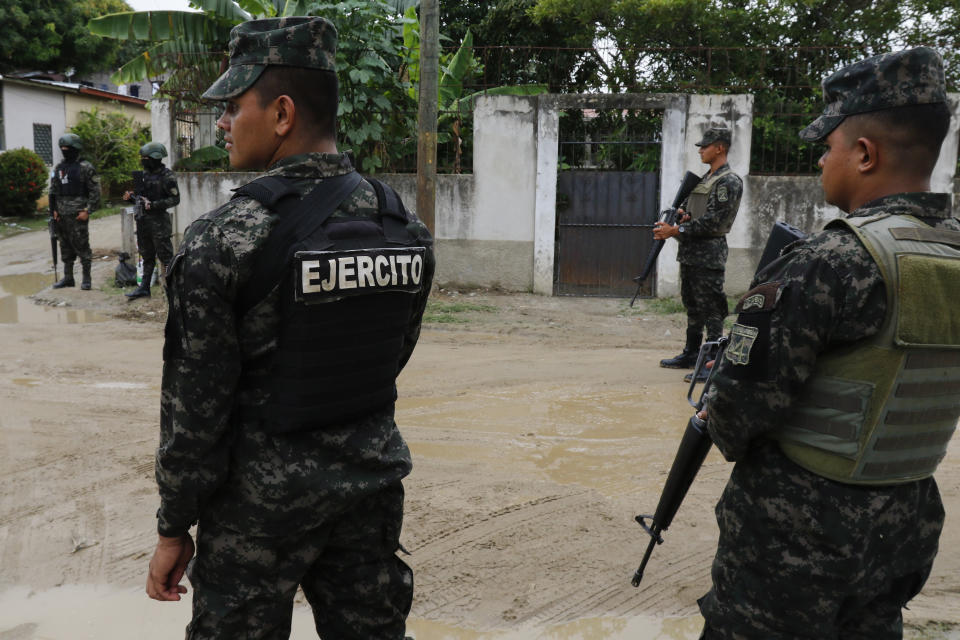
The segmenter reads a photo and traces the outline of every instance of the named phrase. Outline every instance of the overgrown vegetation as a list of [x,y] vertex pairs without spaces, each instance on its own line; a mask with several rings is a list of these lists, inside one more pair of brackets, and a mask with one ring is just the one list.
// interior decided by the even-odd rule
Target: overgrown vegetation
[[[1,217],[0,222],[0,239],[14,236],[22,233],[47,229],[47,217],[46,212],[41,212],[42,215]],[[94,220],[118,214],[126,207],[109,207],[97,210],[90,215],[90,220]]]
[[150,130],[141,126],[135,119],[120,112],[98,110],[94,107],[91,111],[80,112],[77,124],[71,128],[71,132],[79,136],[84,144],[81,157],[91,162],[100,176],[102,192],[105,196],[117,193],[117,187],[131,183],[131,172],[140,169],[139,160],[139,148],[150,141]]

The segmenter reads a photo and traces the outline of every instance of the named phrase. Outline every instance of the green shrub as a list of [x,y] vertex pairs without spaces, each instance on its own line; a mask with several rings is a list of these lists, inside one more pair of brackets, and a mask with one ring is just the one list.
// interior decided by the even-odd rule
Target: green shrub
[[24,216],[35,215],[37,211],[36,202],[43,195],[47,182],[48,170],[40,156],[33,151],[24,147],[0,153],[0,212],[6,216]]

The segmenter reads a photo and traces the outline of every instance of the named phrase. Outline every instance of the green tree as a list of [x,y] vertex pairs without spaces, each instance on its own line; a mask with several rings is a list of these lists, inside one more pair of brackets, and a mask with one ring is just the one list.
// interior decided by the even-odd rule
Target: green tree
[[339,111],[341,136],[346,148],[352,149],[362,170],[370,172],[391,168],[392,163],[414,148],[410,137],[415,128],[416,105],[408,97],[402,71],[405,61],[401,32],[403,18],[396,13],[398,6],[377,0],[345,0],[338,2],[319,2],[315,0],[191,0],[191,6],[201,9],[200,13],[168,11],[158,12],[130,12],[104,16],[88,23],[93,32],[107,37],[146,40],[152,45],[113,75],[116,82],[129,82],[168,73],[170,78],[163,84],[163,91],[189,103],[199,103],[201,94],[216,78],[227,52],[230,28],[245,20],[286,15],[314,15],[327,17],[337,25],[339,36],[337,63],[341,95]]
[[131,117],[115,111],[102,111],[95,107],[89,111],[81,112],[77,123],[70,130],[80,137],[84,147],[82,156],[94,165],[101,177],[101,184],[104,194],[115,194],[116,186],[129,182],[131,178],[131,172],[139,169],[139,148],[150,141],[150,130],[143,127]]
[[124,54],[124,47],[121,43],[92,34],[85,26],[91,18],[105,13],[129,10],[129,6],[121,0],[4,0],[0,5],[0,74],[18,70],[33,70],[63,72],[73,69],[80,75],[112,67],[120,55]]

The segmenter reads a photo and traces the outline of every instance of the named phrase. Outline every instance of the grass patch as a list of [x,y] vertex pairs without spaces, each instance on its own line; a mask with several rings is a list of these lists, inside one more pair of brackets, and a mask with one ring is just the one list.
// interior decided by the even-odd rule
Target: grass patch
[[681,313],[687,313],[680,298],[672,297],[670,298],[652,298],[644,300],[644,309],[650,312],[663,315]]
[[[13,216],[0,218],[0,239],[32,231],[46,230],[48,218],[45,214],[36,216],[21,217]],[[97,210],[90,216],[90,220],[94,220],[119,214],[125,207],[111,207]]]
[[465,302],[450,302],[429,300],[422,320],[426,323],[467,323],[471,320],[461,314],[473,312],[489,313],[498,311],[497,307],[491,305]]

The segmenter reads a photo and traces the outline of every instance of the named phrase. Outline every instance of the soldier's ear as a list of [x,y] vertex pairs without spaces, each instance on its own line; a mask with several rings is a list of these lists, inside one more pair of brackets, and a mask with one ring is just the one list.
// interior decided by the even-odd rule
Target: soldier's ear
[[274,102],[274,113],[275,119],[274,126],[276,135],[283,137],[289,134],[293,128],[297,117],[295,104],[289,96],[284,94],[277,97]]
[[858,162],[857,169],[859,173],[864,174],[873,172],[879,167],[880,159],[880,147],[873,139],[866,137],[859,137],[855,144],[855,148],[858,158]]

